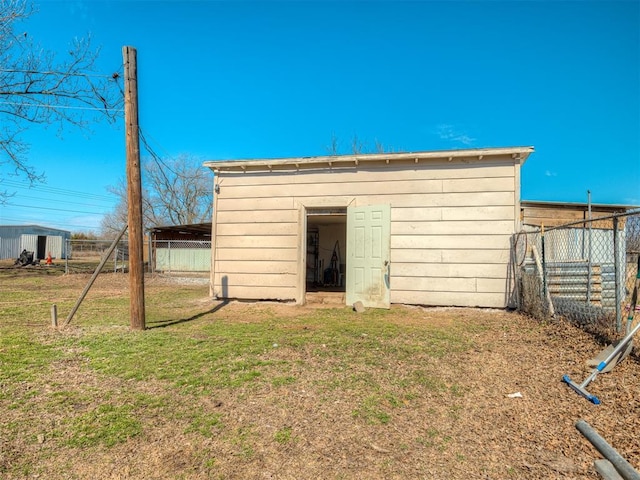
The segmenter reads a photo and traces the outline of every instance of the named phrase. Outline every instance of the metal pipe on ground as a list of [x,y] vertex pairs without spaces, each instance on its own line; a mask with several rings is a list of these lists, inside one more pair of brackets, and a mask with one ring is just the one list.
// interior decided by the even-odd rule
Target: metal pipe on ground
[[580,420],[574,425],[592,444],[614,467],[625,480],[640,480],[640,474],[612,447],[584,420]]

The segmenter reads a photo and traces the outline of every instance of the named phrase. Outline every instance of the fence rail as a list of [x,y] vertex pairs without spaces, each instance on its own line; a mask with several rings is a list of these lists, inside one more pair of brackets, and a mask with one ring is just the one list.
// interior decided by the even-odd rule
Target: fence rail
[[[205,273],[210,271],[211,257],[211,241],[204,241],[151,240],[144,244],[144,260],[148,273]],[[66,241],[65,248],[66,257],[65,262],[65,273],[89,273],[93,272],[111,246],[112,242],[107,240],[76,240],[72,239]],[[121,272],[128,271],[129,252],[127,240],[121,240],[107,260],[103,268],[103,272]]]
[[[68,239],[65,243],[65,273],[92,273],[107,253],[113,242],[108,240],[84,240]],[[128,242],[125,240],[120,240],[107,260],[102,271],[105,272],[122,272],[128,270]]]
[[637,272],[640,249],[640,211],[636,210],[631,212],[575,222],[557,227],[524,229],[513,237],[512,259],[515,275],[515,295],[518,309],[541,319],[556,315],[561,316],[589,330],[621,332],[625,327],[628,332],[630,325],[624,325],[623,317],[628,317],[630,300]]

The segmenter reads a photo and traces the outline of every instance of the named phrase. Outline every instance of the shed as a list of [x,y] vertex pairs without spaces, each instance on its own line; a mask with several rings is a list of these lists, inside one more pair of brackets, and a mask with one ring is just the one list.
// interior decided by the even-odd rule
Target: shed
[[152,260],[152,267],[154,271],[175,272],[209,272],[211,264],[211,223],[202,223],[198,224],[160,226],[150,229]]
[[563,225],[589,219],[589,213],[593,219],[627,212],[638,208],[638,206],[628,205],[604,204],[592,204],[577,202],[567,202],[533,201],[523,200],[521,203],[521,219],[523,225],[539,227],[543,225],[547,228]]
[[14,259],[18,258],[23,250],[34,251],[34,259],[45,259],[49,253],[54,258],[62,259],[66,258],[67,241],[71,239],[71,232],[54,228],[36,225],[2,225],[0,228],[0,259]]
[[391,303],[456,306],[506,307],[510,293],[509,276],[510,238],[520,227],[520,167],[533,151],[533,147],[494,148],[271,159],[209,161],[204,164],[215,172],[212,231],[211,295],[221,298],[279,300],[305,303],[307,292],[326,289],[344,291],[347,306],[361,300],[365,306],[388,308]]

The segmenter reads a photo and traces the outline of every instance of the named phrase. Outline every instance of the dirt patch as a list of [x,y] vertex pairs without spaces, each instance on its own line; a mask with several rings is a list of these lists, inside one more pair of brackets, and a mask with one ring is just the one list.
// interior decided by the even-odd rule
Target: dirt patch
[[[445,326],[454,321],[469,323],[475,348],[465,352],[446,355],[423,366],[426,371],[434,371],[449,383],[441,393],[425,390],[406,402],[409,406],[384,404],[391,418],[377,426],[375,417],[358,421],[358,399],[347,391],[331,392],[318,387],[327,368],[305,352],[278,352],[279,357],[300,362],[295,384],[198,400],[196,404],[210,414],[224,416],[225,432],[220,436],[236,437],[234,441],[198,440],[184,434],[180,424],[163,421],[144,442],[131,442],[110,451],[107,459],[94,458],[82,469],[86,479],[102,474],[107,464],[112,469],[109,478],[174,478],[179,474],[189,478],[208,478],[215,471],[223,478],[366,478],[370,479],[453,478],[595,478],[593,461],[601,457],[573,426],[578,419],[585,419],[634,465],[640,465],[638,389],[640,370],[635,357],[622,364],[613,373],[600,376],[591,387],[604,402],[596,407],[572,392],[559,379],[570,371],[576,379],[588,375],[582,361],[599,349],[588,335],[565,324],[538,325],[530,319],[500,311],[482,311],[463,309],[415,310],[408,322]],[[234,303],[223,313],[250,321],[261,321],[255,310],[267,307]],[[377,378],[382,387],[404,376],[404,363],[385,366],[386,379]],[[215,461],[211,471],[202,471],[202,464],[195,461],[203,450]],[[290,315],[300,309],[271,303],[268,309]],[[290,431],[293,438],[285,443],[274,441],[279,431]],[[452,395],[449,390],[454,384],[460,390]],[[388,321],[406,322],[404,317]]]

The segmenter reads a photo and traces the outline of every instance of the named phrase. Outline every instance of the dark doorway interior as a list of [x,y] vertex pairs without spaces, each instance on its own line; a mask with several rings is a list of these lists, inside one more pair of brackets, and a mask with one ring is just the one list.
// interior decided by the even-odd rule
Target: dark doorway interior
[[36,258],[41,260],[46,258],[46,243],[47,237],[45,236],[38,236],[37,243],[37,249]]
[[307,210],[307,253],[306,292],[345,292],[346,282],[346,208],[322,209]]

